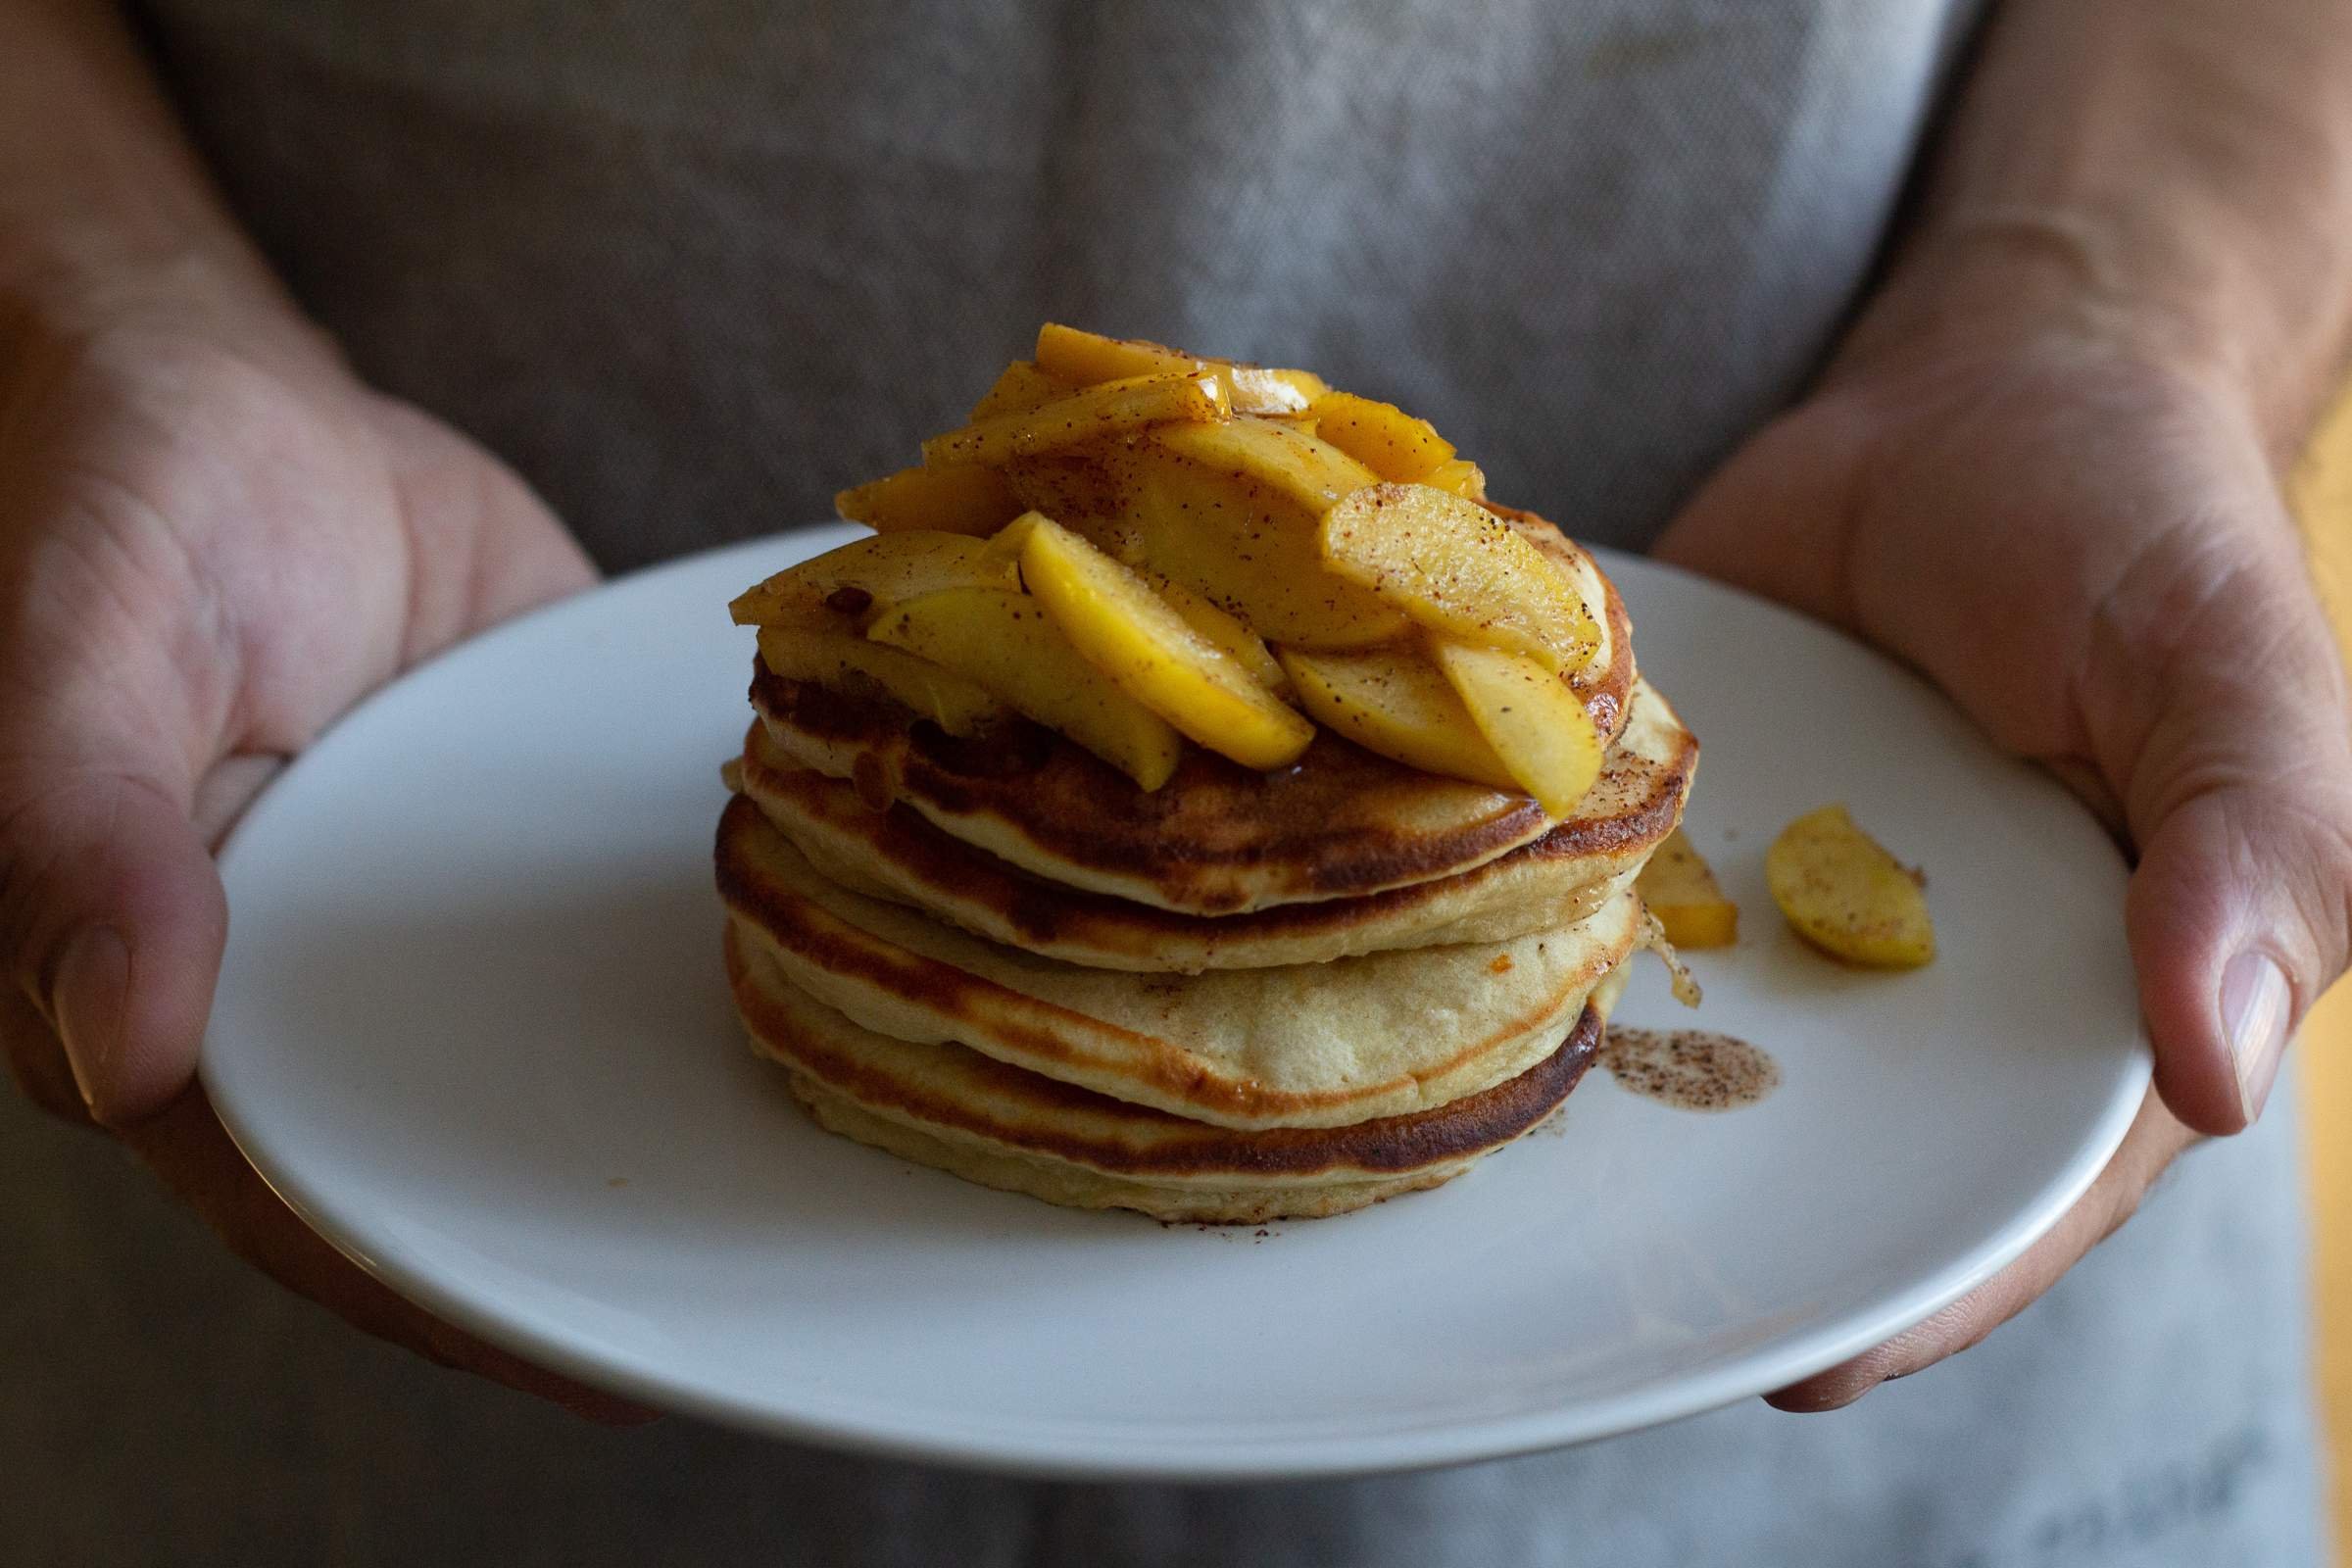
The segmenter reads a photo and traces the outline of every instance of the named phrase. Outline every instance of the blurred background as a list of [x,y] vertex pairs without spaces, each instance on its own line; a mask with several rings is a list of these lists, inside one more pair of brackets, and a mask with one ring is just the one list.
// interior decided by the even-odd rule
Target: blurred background
[[[2311,1013],[2297,1047],[2306,1125],[2304,1130],[2315,1228],[2315,1288],[2318,1295],[2321,1395],[2330,1446],[2333,1514],[2337,1561],[2352,1560],[2352,1140],[2337,1138],[2352,1119],[2352,984],[2338,984]],[[2294,481],[2294,500],[2310,545],[2314,570],[2348,662],[2352,664],[2352,392],[2345,394],[2325,421]]]

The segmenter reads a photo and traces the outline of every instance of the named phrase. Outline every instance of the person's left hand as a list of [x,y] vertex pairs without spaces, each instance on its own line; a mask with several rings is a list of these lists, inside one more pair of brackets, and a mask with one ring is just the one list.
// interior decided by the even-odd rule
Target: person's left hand
[[1967,1297],[1886,1344],[1768,1397],[1787,1410],[1828,1410],[1976,1343],[2031,1302],[2127,1217],[2170,1161],[2198,1136],[2236,1133],[2259,1116],[2293,1023],[2345,966],[2352,906],[2352,747],[2342,672],[2277,481],[2278,433],[2262,430],[2247,389],[2107,312],[2063,312],[2005,326],[1971,319],[1966,331],[1870,323],[1815,393],[1742,448],[1693,501],[1661,542],[1660,555],[1840,625],[1924,671],[2008,751],[2041,761],[2078,792],[2136,857],[2125,914],[2155,1061],[2155,1086],[2120,1150],[2085,1198],[2022,1258]]

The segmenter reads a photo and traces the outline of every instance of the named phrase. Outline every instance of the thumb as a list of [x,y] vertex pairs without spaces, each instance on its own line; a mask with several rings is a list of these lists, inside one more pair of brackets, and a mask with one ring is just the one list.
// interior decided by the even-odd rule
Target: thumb
[[[184,790],[125,757],[10,780],[0,826],[0,953],[18,986],[64,1046],[75,1084],[94,1118],[113,1126],[137,1121],[169,1105],[193,1075],[226,932],[226,902],[213,861],[190,820]],[[52,1048],[45,1042],[10,1041],[12,1053]]]
[[[2296,1021],[2345,967],[2352,917],[2352,742],[2335,650],[2290,533],[2283,526],[2221,559],[2210,553],[2159,574],[2156,589],[2124,599],[2105,629],[2129,625],[2137,610],[2158,610],[2172,627],[2165,659],[2121,658],[2106,692],[2085,692],[2084,711],[2127,715],[2119,748],[2112,724],[2090,726],[2121,793],[2140,858],[2128,896],[2127,922],[2162,1096],[2175,1114],[2197,1131],[2226,1135],[2259,1117]],[[2118,689],[2126,665],[2139,670],[2136,695]]]

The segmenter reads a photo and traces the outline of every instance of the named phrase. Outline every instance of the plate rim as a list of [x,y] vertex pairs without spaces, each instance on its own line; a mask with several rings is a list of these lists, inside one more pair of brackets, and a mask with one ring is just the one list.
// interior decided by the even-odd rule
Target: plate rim
[[[626,1355],[599,1353],[590,1341],[554,1332],[527,1313],[499,1309],[493,1294],[471,1295],[340,1204],[296,1159],[281,1159],[243,1090],[209,1022],[196,1073],[231,1142],[267,1186],[336,1251],[409,1300],[486,1343],[573,1380],[667,1411],[838,1451],[1037,1479],[1224,1484],[1339,1478],[1504,1458],[1595,1441],[1720,1408],[1822,1371],[1928,1318],[2014,1262],[2084,1195],[2125,1138],[2153,1076],[2145,1023],[2138,1024],[2099,1112],[2055,1177],[1982,1243],[1879,1302],[1761,1342],[1707,1371],[1580,1404],[1398,1427],[1365,1434],[1171,1437],[1079,1421],[964,1422],[954,1428],[927,1412],[895,1418],[888,1409],[811,1391],[796,1407],[710,1392]],[[832,523],[723,543],[625,572],[442,650],[357,703],[273,779],[233,826],[216,857],[225,881],[246,839],[341,732],[443,662],[490,657],[498,645],[624,588],[711,565],[720,557],[799,550],[798,560],[866,534],[854,524]],[[1738,587],[1641,554],[1588,545],[1606,570],[1665,573],[1830,634],[1883,663],[1893,662],[1849,633]]]

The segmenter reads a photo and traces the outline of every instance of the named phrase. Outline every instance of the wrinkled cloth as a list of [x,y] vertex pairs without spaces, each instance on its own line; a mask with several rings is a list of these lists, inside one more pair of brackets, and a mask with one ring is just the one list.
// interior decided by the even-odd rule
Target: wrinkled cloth
[[[1044,318],[1307,368],[1427,415],[1489,471],[1494,493],[1603,543],[1642,544],[1724,452],[1800,388],[1861,288],[1971,8],[1935,0],[1682,0],[948,4],[153,0],[144,16],[157,57],[237,211],[366,375],[448,417],[516,464],[611,567],[823,517],[832,490],[911,461],[918,437],[953,422]],[[1044,1485],[830,1455],[682,1421],[612,1432],[369,1343],[240,1267],[110,1145],[0,1108],[0,1449],[11,1456],[0,1561],[174,1565],[1071,1564],[1624,1565],[1985,1568],[2099,1564],[2292,1567],[2322,1561],[2292,1088],[2256,1134],[2191,1153],[2124,1231],[1987,1345],[1828,1417],[1787,1417],[1753,1402],[1634,1436],[1530,1458],[1352,1482],[1228,1488]]]

